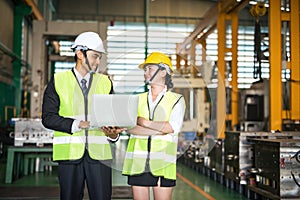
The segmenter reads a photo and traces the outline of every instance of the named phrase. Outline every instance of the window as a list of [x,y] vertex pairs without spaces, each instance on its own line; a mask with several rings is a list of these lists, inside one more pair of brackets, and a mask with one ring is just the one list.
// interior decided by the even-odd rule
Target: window
[[[194,25],[190,24],[165,24],[151,23],[148,28],[148,34],[146,39],[146,29],[144,23],[135,23],[117,22],[112,26],[108,26],[107,37],[107,67],[105,71],[111,77],[114,84],[115,93],[123,93],[142,92],[145,88],[144,84],[143,71],[138,69],[138,65],[143,62],[147,55],[154,51],[161,51],[171,56],[173,65],[176,66],[176,43],[183,42],[186,37],[194,30]],[[252,83],[258,80],[254,76],[254,26],[239,26],[238,35],[238,88],[249,88]],[[217,30],[207,37],[206,55],[207,61],[212,62],[217,62],[217,52],[218,48],[217,41]],[[74,54],[70,49],[72,42],[68,41],[60,41],[61,56],[73,56]],[[55,62],[55,72],[72,68],[75,65],[74,62],[65,62]],[[261,74],[262,78],[269,78],[269,64],[268,60],[264,60],[261,65]],[[201,45],[197,45],[196,50],[196,67],[203,64],[201,57],[202,56]],[[262,33],[266,35],[262,50],[268,49],[268,27],[261,27]],[[230,82],[231,78],[230,65],[231,55],[227,55],[225,59],[228,63],[226,77]],[[283,78],[290,78],[290,73],[288,69],[283,68]],[[286,56],[289,57],[289,32],[286,36],[287,48]],[[215,67],[212,83],[217,83],[216,79],[217,67]],[[228,27],[228,41],[230,41],[231,33],[231,27]],[[227,44],[228,48],[232,44]]]
[[145,90],[144,82],[143,71],[138,68],[138,65],[142,63],[147,55],[146,54],[146,48],[149,55],[153,51],[160,51],[171,56],[174,67],[175,65],[176,43],[182,42],[187,35],[194,29],[194,25],[166,24],[150,24],[148,28],[148,41],[146,38],[146,30],[143,23],[115,23],[114,26],[108,26],[107,49],[108,53],[107,58],[108,63],[107,68],[107,72],[111,77],[114,83],[114,89],[116,93],[124,93],[141,92]]

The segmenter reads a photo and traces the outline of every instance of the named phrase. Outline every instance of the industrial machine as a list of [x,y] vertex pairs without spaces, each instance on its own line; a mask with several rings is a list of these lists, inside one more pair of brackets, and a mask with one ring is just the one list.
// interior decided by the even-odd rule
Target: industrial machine
[[253,174],[252,168],[254,167],[254,142],[250,139],[300,139],[300,132],[280,132],[276,133],[266,132],[225,132],[225,138],[224,147],[225,151],[224,156],[224,167],[225,171],[224,174],[227,179],[236,182],[237,184],[246,185],[250,183],[250,179]]
[[269,81],[265,79],[262,80],[258,82],[254,83],[253,83],[250,89],[242,90],[241,93],[240,101],[241,105],[240,112],[240,118],[241,130],[244,131],[268,131],[269,106]]
[[256,184],[258,188],[268,191],[271,194],[275,194],[281,198],[288,199],[299,199],[300,197],[300,154],[300,139],[255,139],[251,141],[254,142],[254,167],[253,171],[255,171]]
[[207,159],[206,157],[207,162],[205,162],[205,166],[207,166],[208,170],[211,170],[211,176],[213,176],[213,178],[223,184],[224,170],[224,139],[222,139],[218,138],[220,139],[215,139],[211,141],[213,144],[214,145],[210,152],[208,154]]
[[23,146],[27,144],[32,144],[40,147],[44,145],[45,144],[52,144],[53,140],[53,131],[45,128],[41,123],[41,119],[25,118],[14,118],[13,120],[15,123],[15,127],[14,132],[11,132],[10,136],[15,139],[14,140],[14,146]]

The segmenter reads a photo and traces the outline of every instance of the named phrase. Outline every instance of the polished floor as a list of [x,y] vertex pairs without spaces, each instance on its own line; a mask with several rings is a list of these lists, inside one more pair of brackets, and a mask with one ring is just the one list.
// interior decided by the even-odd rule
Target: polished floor
[[[0,199],[54,199],[58,199],[59,193],[58,186],[58,182],[56,174],[56,167],[54,166],[51,171],[47,170],[43,172],[37,172],[24,176],[22,176],[10,184],[5,184],[5,176],[6,160],[5,155],[0,159]],[[244,196],[239,194],[238,192],[226,187],[223,185],[206,176],[201,174],[195,170],[188,167],[181,163],[178,163],[177,172],[177,184],[173,191],[172,199],[177,200],[189,199],[194,200],[207,200],[205,199],[214,200],[226,200],[239,199],[241,200],[248,199]],[[35,188],[46,188],[46,193],[48,187],[49,196],[45,198],[45,196],[39,198],[38,196],[34,195],[21,198],[20,195],[15,195],[19,188],[20,192],[27,189],[31,190]],[[127,178],[122,175],[119,169],[120,163],[116,165],[118,166],[113,168],[113,187],[115,188],[123,186],[127,186]],[[116,148],[118,155],[124,153],[123,147]],[[15,188],[14,192],[7,194],[3,194],[12,188]],[[121,197],[119,198],[115,194],[116,199],[122,199]],[[123,199],[131,199],[127,197]]]

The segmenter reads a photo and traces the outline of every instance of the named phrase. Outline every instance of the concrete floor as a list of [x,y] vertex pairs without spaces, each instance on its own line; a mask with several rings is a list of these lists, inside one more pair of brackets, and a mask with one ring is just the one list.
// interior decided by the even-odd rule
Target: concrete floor
[[[223,185],[189,167],[188,167],[181,163],[178,163],[177,172],[177,184],[173,191],[173,200],[193,199],[202,200],[208,199],[225,200],[239,199],[243,200],[248,198],[231,189],[226,187]],[[17,198],[16,194],[21,194],[16,191],[26,190],[27,187],[29,190],[33,188],[44,188],[48,186],[49,198],[40,198],[41,199],[59,199],[58,181],[56,173],[56,166],[52,167],[52,171],[47,170],[43,172],[36,172],[26,176],[22,176],[15,180],[14,180],[12,184],[5,184],[6,155],[4,154],[0,160],[0,199],[25,199],[25,198]],[[115,155],[119,155],[115,162],[115,166],[113,170],[113,188],[123,186],[127,186],[127,177],[122,176],[120,168],[121,168],[121,161],[125,151],[125,145],[121,143],[114,148],[113,151]],[[4,194],[4,192],[12,188],[16,190],[8,194]],[[26,197],[28,199],[40,199],[36,196],[32,195],[32,198]],[[50,189],[54,190],[50,196]],[[43,192],[47,194],[47,189]]]

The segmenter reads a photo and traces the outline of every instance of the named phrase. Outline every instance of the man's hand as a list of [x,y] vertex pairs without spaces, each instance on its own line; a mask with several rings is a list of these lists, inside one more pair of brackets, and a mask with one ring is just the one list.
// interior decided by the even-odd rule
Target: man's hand
[[88,121],[80,121],[78,127],[79,128],[84,129],[89,128],[90,124],[90,122]]
[[106,136],[107,136],[112,139],[116,139],[121,132],[127,129],[123,128],[117,127],[108,126],[104,126],[99,129],[104,132]]

